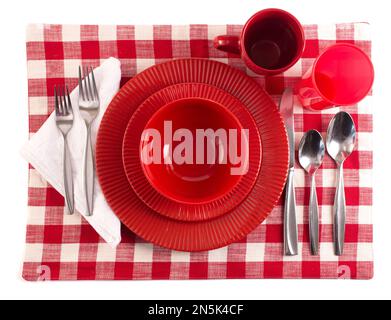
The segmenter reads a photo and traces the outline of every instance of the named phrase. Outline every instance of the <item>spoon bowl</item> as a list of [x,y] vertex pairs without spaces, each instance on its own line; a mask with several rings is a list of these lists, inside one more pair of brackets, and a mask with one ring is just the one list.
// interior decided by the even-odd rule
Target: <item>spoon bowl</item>
[[316,171],[322,164],[325,152],[325,146],[321,135],[318,131],[314,130],[309,130],[311,131],[306,132],[303,137],[299,145],[298,158],[301,165],[305,171],[311,175],[315,173]]
[[353,119],[348,113],[344,112],[340,112],[334,116],[329,125],[327,132],[327,137],[326,141],[327,149],[328,154],[338,163],[342,163],[352,152],[354,148],[355,144],[356,136],[356,131]]

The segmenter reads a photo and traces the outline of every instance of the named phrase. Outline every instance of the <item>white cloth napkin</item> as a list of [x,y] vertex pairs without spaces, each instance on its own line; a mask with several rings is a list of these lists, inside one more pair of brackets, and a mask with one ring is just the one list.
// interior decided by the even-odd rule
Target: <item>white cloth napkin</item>
[[[74,123],[72,128],[68,135],[68,143],[73,174],[75,206],[76,210],[81,213],[104,240],[113,247],[117,246],[121,240],[121,235],[120,231],[121,225],[119,220],[107,204],[100,187],[96,176],[95,181],[94,206],[94,214],[90,217],[85,216],[87,211],[82,183],[82,178],[83,156],[85,147],[86,131],[86,126],[79,113],[78,98],[78,86],[70,94],[74,115]],[[62,164],[63,148],[63,139],[55,123],[55,115],[53,112],[42,126],[23,147],[21,151],[22,156],[61,194],[65,194],[64,188]],[[95,69],[94,73],[99,93],[100,101],[100,111],[92,126],[92,130],[91,135],[93,147],[95,147],[97,133],[101,119],[108,105],[119,89],[121,76],[120,61],[114,58],[109,58],[103,62],[101,66]],[[77,76],[77,69],[75,73]]]

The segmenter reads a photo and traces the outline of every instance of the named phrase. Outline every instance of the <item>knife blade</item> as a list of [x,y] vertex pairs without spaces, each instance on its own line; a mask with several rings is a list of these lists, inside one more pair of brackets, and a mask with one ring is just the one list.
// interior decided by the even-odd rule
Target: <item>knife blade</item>
[[295,189],[294,186],[294,173],[295,151],[294,124],[294,116],[293,112],[294,106],[294,98],[292,89],[288,88],[284,92],[281,98],[280,105],[280,112],[283,118],[287,131],[289,150],[289,168],[287,180],[285,188],[284,220],[284,254],[290,256],[298,255],[298,237],[296,217]]
[[294,167],[295,155],[295,149],[294,126],[293,112],[294,102],[294,98],[293,93],[291,88],[287,88],[284,92],[281,98],[280,105],[280,112],[283,118],[286,128],[288,137],[289,153],[289,168]]

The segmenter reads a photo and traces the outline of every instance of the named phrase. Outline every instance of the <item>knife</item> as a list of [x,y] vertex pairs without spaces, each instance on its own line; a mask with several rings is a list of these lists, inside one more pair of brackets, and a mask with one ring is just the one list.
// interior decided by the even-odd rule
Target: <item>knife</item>
[[288,136],[289,152],[289,168],[287,180],[285,188],[284,222],[284,254],[288,256],[293,256],[298,254],[298,235],[296,217],[295,188],[294,190],[294,174],[295,152],[294,123],[293,115],[294,99],[292,89],[288,88],[284,92],[281,98],[280,105],[280,112],[284,120]]

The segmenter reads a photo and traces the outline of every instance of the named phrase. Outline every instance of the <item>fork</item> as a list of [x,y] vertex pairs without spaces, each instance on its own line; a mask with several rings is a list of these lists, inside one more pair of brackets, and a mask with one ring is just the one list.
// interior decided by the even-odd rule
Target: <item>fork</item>
[[56,124],[63,137],[64,144],[63,157],[63,168],[64,184],[66,204],[67,204],[69,214],[74,214],[74,197],[73,184],[72,171],[67,140],[67,136],[73,125],[73,119],[74,119],[71,101],[70,99],[68,87],[66,87],[66,91],[63,87],[59,88],[55,87],[54,89],[55,103],[55,110]]
[[92,67],[84,67],[82,73],[82,67],[79,67],[79,108],[81,116],[85,122],[87,131],[86,146],[84,156],[84,166],[83,181],[85,193],[87,209],[87,213],[90,217],[93,213],[93,202],[94,190],[95,170],[94,157],[91,139],[91,126],[99,112],[100,104],[98,92]]

